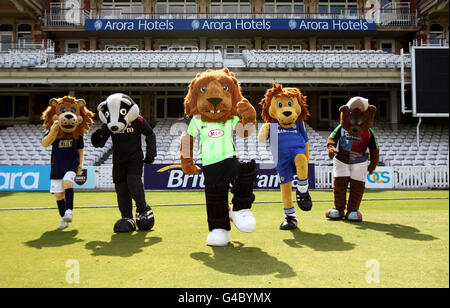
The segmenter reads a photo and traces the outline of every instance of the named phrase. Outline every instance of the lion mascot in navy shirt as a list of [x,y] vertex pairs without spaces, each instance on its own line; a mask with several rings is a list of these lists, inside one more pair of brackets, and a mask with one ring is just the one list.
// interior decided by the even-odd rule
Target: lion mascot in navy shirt
[[74,193],[73,189],[75,176],[81,173],[83,165],[84,143],[83,136],[93,122],[92,118],[94,114],[86,108],[86,102],[82,99],[78,99],[69,96],[65,96],[61,98],[53,98],[49,101],[49,105],[42,115],[44,121],[43,126],[47,129],[41,143],[45,147],[52,146],[51,159],[51,187],[50,192],[54,194],[56,199],[61,219],[58,229],[63,229],[68,227],[68,223],[73,221],[73,203]]

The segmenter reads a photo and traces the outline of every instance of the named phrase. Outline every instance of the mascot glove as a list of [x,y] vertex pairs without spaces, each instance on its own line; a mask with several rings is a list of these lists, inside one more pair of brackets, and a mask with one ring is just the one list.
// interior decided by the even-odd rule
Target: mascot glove
[[94,147],[99,147],[99,145],[101,142],[102,133],[101,129],[97,129],[91,136],[91,142]]
[[143,161],[145,164],[152,164],[154,162],[155,158],[151,156],[147,155],[146,156]]
[[330,159],[333,159],[338,153],[335,147],[331,146],[328,149],[328,155]]
[[376,169],[376,165],[369,164],[368,169],[369,174],[372,175],[374,170]]

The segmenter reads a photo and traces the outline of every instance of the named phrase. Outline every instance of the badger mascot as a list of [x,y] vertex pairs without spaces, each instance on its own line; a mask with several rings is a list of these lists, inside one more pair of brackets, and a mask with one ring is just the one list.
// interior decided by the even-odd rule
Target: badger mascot
[[[114,226],[114,232],[131,232],[135,231],[137,226],[139,230],[150,230],[154,224],[154,216],[151,208],[146,202],[144,189],[142,179],[143,163],[151,164],[156,156],[156,138],[154,132],[146,120],[139,115],[139,107],[129,96],[120,93],[116,93],[111,95],[97,107],[100,120],[104,123],[101,128],[95,131],[91,136],[91,140],[94,147],[103,147],[111,135],[113,146],[113,180],[115,187],[119,209],[121,213],[122,218],[117,221]],[[145,135],[146,147],[146,155],[144,160],[142,148],[141,134]],[[136,223],[133,219],[132,200],[134,198],[136,205]]]

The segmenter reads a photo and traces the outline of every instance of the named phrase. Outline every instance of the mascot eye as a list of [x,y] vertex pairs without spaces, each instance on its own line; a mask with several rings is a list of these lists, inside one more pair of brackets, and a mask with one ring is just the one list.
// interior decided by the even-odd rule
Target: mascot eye
[[279,108],[282,108],[283,107],[283,103],[281,101],[279,102],[278,103]]
[[226,91],[230,90],[229,89],[227,86],[223,86],[223,90]]
[[127,114],[127,110],[123,108],[121,109],[120,110],[120,114],[122,115],[126,115]]
[[203,94],[206,90],[206,87],[201,87],[200,90]]
[[76,113],[76,109],[75,108],[72,108],[71,107],[70,112],[75,113]]
[[361,118],[358,122],[359,126],[360,124],[361,126],[362,122]]
[[65,113],[66,111],[66,109],[65,108],[61,108],[60,111],[61,113]]
[[352,118],[350,121],[351,126],[352,125],[356,124],[355,123],[355,122]]
[[107,110],[104,114],[107,119],[109,117],[109,113]]
[[292,101],[288,100],[290,101],[287,101],[287,105],[290,107],[292,107],[293,104]]

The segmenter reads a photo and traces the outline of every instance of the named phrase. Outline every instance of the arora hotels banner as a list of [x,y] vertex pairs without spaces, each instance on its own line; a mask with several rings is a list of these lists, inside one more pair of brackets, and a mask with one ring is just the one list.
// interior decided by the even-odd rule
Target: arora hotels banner
[[278,30],[326,31],[376,31],[376,23],[362,19],[87,19],[85,23],[85,30],[90,31],[224,31],[255,30],[259,31]]
[[[149,190],[203,190],[205,187],[203,173],[192,175],[184,174],[181,169],[181,165],[145,164],[144,175],[144,189]],[[266,190],[269,189],[279,189],[280,182],[277,172],[273,165],[269,165],[257,164],[258,174],[254,187],[254,189]],[[314,164],[309,164],[308,169],[309,179],[309,189],[315,189],[315,173]],[[293,183],[293,187],[297,187],[297,179],[295,176]]]

